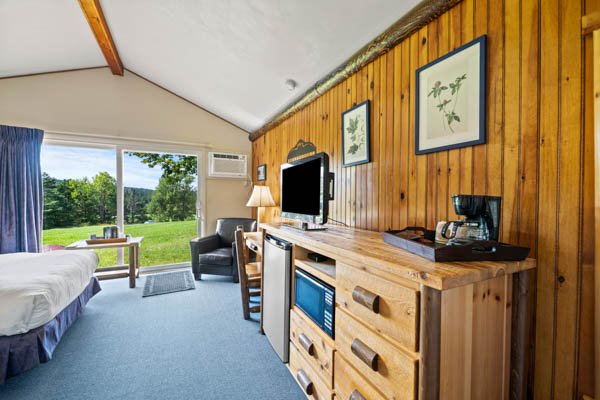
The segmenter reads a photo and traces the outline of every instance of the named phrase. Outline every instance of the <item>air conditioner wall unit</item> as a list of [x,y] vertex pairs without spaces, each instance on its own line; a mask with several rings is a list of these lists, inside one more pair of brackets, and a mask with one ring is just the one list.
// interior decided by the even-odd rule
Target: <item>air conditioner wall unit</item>
[[208,152],[208,177],[231,178],[247,178],[247,166],[248,156],[243,154],[239,154],[215,152]]

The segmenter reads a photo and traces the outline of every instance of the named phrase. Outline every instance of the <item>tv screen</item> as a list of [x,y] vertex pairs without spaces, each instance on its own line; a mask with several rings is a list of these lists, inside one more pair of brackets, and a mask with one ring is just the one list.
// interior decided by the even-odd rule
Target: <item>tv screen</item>
[[287,212],[319,216],[321,199],[320,190],[321,159],[316,159],[303,164],[288,168],[282,171],[283,193],[282,210]]
[[327,154],[323,153],[286,164],[282,165],[281,170],[281,200],[280,204],[282,217],[296,219],[308,222],[323,224],[326,222],[329,196],[328,189],[329,175],[328,171],[329,161]]

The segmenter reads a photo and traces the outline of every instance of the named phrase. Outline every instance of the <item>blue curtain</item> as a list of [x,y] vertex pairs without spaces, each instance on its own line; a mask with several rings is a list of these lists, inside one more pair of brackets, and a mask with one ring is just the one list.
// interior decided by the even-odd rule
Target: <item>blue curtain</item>
[[0,253],[27,252],[41,252],[43,204],[43,192],[40,162],[40,152],[44,133],[42,130],[0,125]]

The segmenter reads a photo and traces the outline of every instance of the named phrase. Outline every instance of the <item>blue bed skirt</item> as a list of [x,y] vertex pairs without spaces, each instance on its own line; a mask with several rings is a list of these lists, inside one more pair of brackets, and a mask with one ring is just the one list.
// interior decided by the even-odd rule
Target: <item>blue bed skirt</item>
[[55,349],[63,335],[73,323],[77,320],[88,301],[101,290],[97,277],[92,277],[89,284],[77,298],[66,307],[53,319],[41,326],[25,333],[8,336],[0,336],[0,385],[4,384],[6,379],[22,373],[50,360]]

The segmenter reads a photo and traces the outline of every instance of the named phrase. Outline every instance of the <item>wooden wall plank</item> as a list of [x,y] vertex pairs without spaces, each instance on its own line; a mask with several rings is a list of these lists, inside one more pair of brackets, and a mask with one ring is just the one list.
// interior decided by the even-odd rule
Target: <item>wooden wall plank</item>
[[521,132],[519,156],[520,194],[518,243],[532,248],[532,255],[536,252],[537,198],[538,165],[539,117],[538,85],[539,79],[539,62],[537,57],[539,49],[539,0],[522,0],[521,24],[522,28],[521,39],[521,97],[520,126]]
[[[362,185],[364,180],[364,164],[360,164],[355,167],[356,175],[356,203],[355,207],[356,211],[356,221],[355,226],[364,226],[362,217],[363,211],[363,198],[364,194]],[[359,104],[363,99],[363,90],[364,68],[355,73],[356,79],[356,97],[353,102],[353,105]]]
[[[521,94],[521,17],[520,0],[505,0],[505,16],[506,20],[505,31],[505,55],[506,77],[504,89],[506,97],[512,100],[505,103],[506,115],[516,116],[516,118],[506,118],[505,125],[505,131],[503,148],[504,154],[508,159],[519,160],[520,126]],[[503,212],[502,219],[503,223],[502,236],[502,241],[516,243],[518,239],[519,223],[519,191],[520,187],[519,162],[505,164],[503,174]]]
[[[427,216],[426,212],[427,208],[427,156],[421,155],[416,157],[417,161],[416,170],[417,195],[416,200],[416,226],[427,226]],[[418,43],[419,47],[417,55],[415,55],[415,70],[428,63],[428,26],[424,26],[418,33]],[[412,101],[416,101],[416,97],[413,93]]]
[[[350,187],[351,211],[351,226],[356,228],[357,224],[357,203],[358,205],[357,196],[357,166],[350,167],[351,175]],[[349,108],[354,107],[357,103],[357,81],[358,77],[356,73],[351,77],[351,92],[349,100]]]
[[402,98],[402,57],[401,46],[397,46],[394,50],[394,65],[393,106],[393,113],[394,117],[393,122],[393,152],[394,154],[392,172],[393,183],[392,200],[392,229],[400,229],[400,213],[401,215],[400,200],[401,184],[402,178],[400,168],[403,150],[401,144],[401,138],[402,134],[401,130],[402,116],[401,110]]
[[419,62],[420,35],[417,33],[409,38],[409,42],[410,52],[409,56],[410,60],[410,75],[409,112],[411,116],[409,123],[408,139],[409,147],[409,165],[408,178],[409,176],[407,199],[407,226],[417,226],[417,211],[418,207],[417,196],[417,158],[414,151],[415,141],[414,135],[415,129],[415,78],[415,71]]
[[[454,149],[449,151],[448,158],[448,193],[446,217],[449,220],[454,220],[458,219],[451,201],[450,200],[450,196],[454,194],[460,194],[460,172],[461,168],[460,163],[460,149]],[[449,50],[454,50],[462,45],[462,37],[461,33],[462,29],[462,14],[463,2],[459,6],[455,7],[450,10],[449,32]]]
[[534,390],[537,398],[542,399],[552,398],[554,387],[553,382],[554,370],[556,325],[555,321],[556,303],[557,233],[558,227],[557,222],[558,145],[559,101],[560,97],[558,81],[559,71],[559,45],[560,41],[558,25],[559,7],[558,0],[546,0],[541,10],[541,18],[540,113],[540,123],[539,160],[540,166],[539,181],[539,202],[545,206],[539,209],[538,233],[539,241],[537,280],[535,376]]
[[486,149],[487,153],[487,195],[502,196],[503,152],[504,128],[504,3],[500,1],[488,1],[488,26],[486,30],[488,37],[488,53],[487,81],[488,103],[487,130],[488,136]]
[[580,279],[580,258],[579,249],[581,221],[579,217],[581,206],[581,191],[573,192],[573,187],[581,186],[581,117],[581,95],[582,91],[580,75],[582,66],[581,61],[582,38],[580,32],[565,27],[576,25],[582,19],[581,1],[563,0],[560,3],[559,23],[560,41],[560,82],[559,163],[558,236],[557,285],[556,325],[561,328],[556,330],[554,392],[556,398],[567,398],[575,392],[577,371],[577,358],[578,298]]
[[[387,58],[387,85],[386,89],[387,105],[385,112],[386,130],[386,171],[389,171],[386,174],[386,212],[384,230],[389,230],[392,226],[393,202],[393,187],[394,175],[393,171],[394,159],[394,134],[393,136],[395,114],[394,116],[394,72],[394,58],[390,51]],[[396,53],[396,47],[393,52]]]
[[414,154],[414,149],[410,141],[411,134],[410,125],[411,114],[410,113],[410,79],[411,75],[410,56],[410,42],[407,40],[401,43],[402,62],[401,85],[400,87],[401,91],[400,95],[401,103],[401,133],[400,156],[400,169],[397,173],[400,180],[400,204],[398,210],[400,214],[399,223],[399,228],[405,228],[408,224],[408,201],[409,191],[408,187],[409,177],[409,159],[411,154]]
[[[437,203],[438,157],[439,153],[430,153],[422,157],[426,157],[426,211],[426,227],[430,229],[434,229],[437,221]],[[439,50],[440,32],[441,34],[440,19],[436,19],[428,25],[428,46],[427,63],[437,59],[440,54]]]
[[[593,110],[595,150],[594,170],[595,192],[595,226],[596,234],[594,239],[596,249],[600,248],[600,238],[598,235],[598,230],[600,226],[600,193],[597,191],[600,186],[600,82],[600,30],[593,31],[593,48],[589,54],[593,59],[593,102]],[[600,254],[595,253],[595,286],[594,290],[595,296],[595,333],[594,337],[595,343],[595,364],[593,380],[595,381],[595,398],[600,397]],[[600,11],[600,4],[596,3],[598,5],[597,10]]]
[[[365,227],[370,230],[374,229],[373,220],[374,208],[374,200],[375,196],[374,191],[374,166],[373,135],[371,135],[370,155],[372,162],[368,163],[367,168],[367,186],[366,190],[367,194],[367,222]],[[367,78],[368,78],[366,83],[367,87],[367,96],[370,101],[370,114],[372,114],[374,99],[374,76],[373,78],[374,70],[374,64],[373,62],[368,65]],[[373,124],[371,124],[372,129]]]
[[[448,217],[447,211],[449,202],[448,187],[448,175],[449,151],[442,151],[437,153],[436,187],[437,207],[435,219],[432,222],[432,228],[435,228],[437,222],[442,220],[447,221]],[[439,30],[438,35],[439,39],[438,44],[438,56],[442,56],[446,54],[450,51],[449,41],[450,39],[450,35],[449,31],[450,25],[449,19],[450,13],[446,12],[438,19],[439,23]]]
[[[593,286],[585,282],[594,282],[594,264],[595,260],[594,247],[596,242],[592,240],[582,240],[581,292],[579,330],[580,339],[578,349],[579,364],[578,371],[578,394],[586,394],[593,398],[595,390],[595,379],[600,387],[600,370],[595,372],[594,353],[598,350],[593,351],[595,342],[594,333],[594,305],[595,299]],[[593,42],[592,34],[584,38],[585,65],[584,70],[584,139],[583,148],[584,166],[582,234],[582,238],[591,238],[595,236],[595,193],[594,154],[596,145],[594,135],[594,115]],[[600,9],[600,0],[586,0],[584,15]],[[595,56],[600,60],[600,55]],[[594,370],[594,374],[589,372]]]
[[[591,40],[579,37],[582,14],[600,10],[600,0],[569,1],[565,0],[463,0],[459,4],[353,75],[253,143],[253,179],[257,164],[268,163],[267,183],[278,197],[279,177],[276,173],[288,150],[300,138],[314,141],[320,150],[330,153],[332,170],[336,173],[336,199],[331,206],[331,217],[352,226],[378,231],[410,225],[434,227],[438,220],[456,218],[450,200],[451,193],[495,194],[503,197],[502,240],[530,247],[539,264],[530,289],[537,296],[531,306],[532,328],[535,349],[531,348],[528,381],[535,398],[572,398],[593,391],[593,347],[591,313],[593,298],[593,242],[585,239],[593,235],[593,136],[591,111],[593,96],[583,93],[590,90]],[[488,34],[487,144],[420,156],[414,155],[415,107],[415,69],[482,34]],[[371,99],[371,162],[360,166],[342,167],[341,113],[366,98]]]
[[379,117],[380,97],[381,99],[380,90],[381,85],[380,80],[380,58],[377,58],[373,64],[373,102],[371,110],[372,136],[373,175],[373,210],[371,228],[373,230],[379,230],[380,209],[379,206],[381,189],[380,188],[380,175],[383,168],[381,164],[380,149],[380,122]]
[[[473,146],[473,181],[473,194],[485,195],[488,191],[488,180],[487,172],[488,166],[487,162],[488,150],[488,146]],[[486,33],[488,28],[488,11],[489,7],[488,0],[474,0],[474,38],[477,38]],[[490,108],[492,93],[487,92],[487,101],[488,105],[487,114],[488,122],[490,119]],[[487,137],[488,142],[492,136],[488,124]],[[488,36],[488,41],[492,42],[493,39]],[[488,64],[490,59],[490,54],[488,51]],[[488,72],[490,71],[489,64],[488,66]],[[489,78],[488,80],[488,89],[489,87]],[[497,0],[490,0],[493,2]]]
[[[363,164],[363,174],[364,178],[362,183],[363,187],[363,208],[361,216],[361,227],[368,228],[369,214],[369,210],[372,208],[370,199],[371,197],[371,193],[368,188],[369,184],[369,172],[371,167],[371,163]],[[364,77],[363,82],[363,101],[370,100],[371,93],[369,87],[369,80],[371,79],[369,73],[369,65],[373,66],[370,64],[363,68]]]
[[387,62],[388,54],[384,54],[380,59],[380,96],[379,109],[377,112],[377,117],[379,120],[379,135],[380,133],[379,144],[380,151],[379,153],[381,166],[380,171],[379,202],[379,217],[378,230],[382,231],[385,230],[386,212],[387,174],[387,153],[386,149],[387,145],[387,127],[386,120],[387,102],[388,98],[386,94],[387,92]]
[[[460,159],[460,194],[473,194],[473,187],[474,183],[473,174],[473,160],[474,162],[473,147],[468,147],[459,149]],[[464,44],[474,39],[474,19],[475,15],[474,10],[474,0],[465,0],[462,4],[461,32],[462,44]]]

